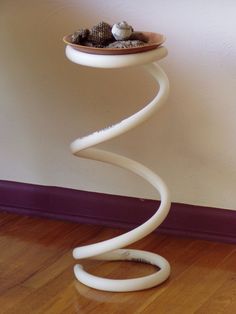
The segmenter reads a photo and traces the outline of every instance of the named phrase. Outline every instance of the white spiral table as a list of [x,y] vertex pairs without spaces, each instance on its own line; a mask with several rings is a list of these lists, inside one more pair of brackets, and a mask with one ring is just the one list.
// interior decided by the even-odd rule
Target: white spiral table
[[97,243],[73,249],[73,255],[75,259],[93,258],[92,259],[113,261],[117,260],[134,261],[151,264],[158,267],[156,272],[147,276],[130,279],[124,279],[120,280],[103,278],[92,275],[86,272],[81,265],[77,264],[74,269],[75,277],[82,283],[88,286],[99,290],[120,292],[141,290],[153,287],[163,282],[169,277],[170,271],[170,266],[167,260],[156,254],[144,251],[131,249],[121,249],[141,239],[153,231],[161,224],[168,214],[170,207],[170,201],[168,189],[165,184],[159,176],[141,164],[137,162],[117,154],[92,147],[98,144],[122,134],[139,125],[156,112],[167,99],[169,88],[168,78],[159,66],[154,62],[166,56],[168,51],[164,46],[150,51],[132,54],[122,55],[98,55],[90,54],[76,50],[67,44],[66,49],[66,55],[68,59],[75,63],[86,66],[100,68],[118,68],[142,65],[154,78],[159,85],[159,89],[157,94],[151,102],[142,109],[131,116],[108,128],[93,133],[87,136],[75,140],[71,145],[71,149],[73,154],[80,157],[87,158],[115,165],[128,170],[140,176],[152,185],[159,193],[161,200],[159,208],[153,216],[141,225],[130,231],[111,239]]

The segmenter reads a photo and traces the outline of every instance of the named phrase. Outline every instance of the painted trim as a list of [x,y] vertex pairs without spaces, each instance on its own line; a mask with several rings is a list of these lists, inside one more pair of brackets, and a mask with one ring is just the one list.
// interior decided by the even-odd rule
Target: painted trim
[[[0,180],[0,210],[12,213],[72,221],[82,223],[97,224],[111,227],[128,228],[132,228],[140,224],[149,218],[155,211],[159,205],[159,201],[122,196],[76,190],[67,188],[30,184]],[[236,243],[236,211],[176,203],[172,203],[171,209],[167,218],[157,230],[158,232],[181,236],[187,236],[199,238],[207,240],[221,241],[231,243]]]

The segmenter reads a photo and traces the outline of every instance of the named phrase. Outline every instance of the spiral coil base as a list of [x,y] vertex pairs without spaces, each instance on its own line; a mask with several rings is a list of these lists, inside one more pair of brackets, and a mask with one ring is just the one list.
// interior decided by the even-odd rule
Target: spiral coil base
[[71,145],[72,153],[78,157],[87,158],[111,164],[128,170],[138,175],[151,184],[160,194],[161,202],[159,207],[155,214],[147,221],[133,230],[111,239],[97,243],[76,248],[72,251],[75,259],[79,259],[90,258],[98,260],[118,261],[133,261],[151,264],[159,268],[157,272],[147,276],[130,279],[124,279],[120,280],[103,278],[92,275],[85,271],[81,265],[77,264],[74,268],[74,272],[77,279],[82,283],[88,286],[99,290],[120,292],[141,290],[153,287],[163,282],[169,277],[170,271],[170,266],[167,260],[156,254],[144,251],[131,249],[121,249],[141,239],[153,231],[161,224],[168,214],[170,207],[170,199],[168,190],[165,184],[160,177],[142,164],[120,155],[91,147],[122,134],[139,125],[155,113],[165,101],[168,95],[169,87],[168,78],[158,65],[150,62],[156,61],[167,54],[166,48],[162,47],[153,51],[138,54],[130,56],[95,56],[77,51],[68,45],[66,48],[66,54],[69,59],[76,63],[88,66],[103,67],[121,67],[144,64],[144,68],[151,74],[159,85],[159,89],[158,93],[151,102],[142,109],[134,114],[109,128],[94,133],[80,139],[75,140]]

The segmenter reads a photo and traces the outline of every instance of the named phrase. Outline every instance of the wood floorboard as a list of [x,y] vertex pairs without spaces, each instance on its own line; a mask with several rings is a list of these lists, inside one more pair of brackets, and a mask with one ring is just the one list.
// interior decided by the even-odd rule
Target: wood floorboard
[[[171,263],[172,271],[169,280],[157,287],[147,290],[138,292],[118,293],[104,292],[89,288],[76,281],[73,274],[73,267],[76,263],[72,256],[72,249],[77,246],[98,242],[122,234],[125,230],[88,225],[80,225],[75,223],[22,216],[0,212],[0,314],[56,314],[63,313],[67,314],[80,313],[117,313],[124,314],[141,313],[174,314],[211,314],[236,313],[236,245],[212,242],[188,238],[152,234],[129,247],[155,252],[165,257]],[[79,261],[87,270],[93,274],[110,278],[129,278],[151,274],[154,270],[154,266],[129,262],[107,262],[91,260]]]

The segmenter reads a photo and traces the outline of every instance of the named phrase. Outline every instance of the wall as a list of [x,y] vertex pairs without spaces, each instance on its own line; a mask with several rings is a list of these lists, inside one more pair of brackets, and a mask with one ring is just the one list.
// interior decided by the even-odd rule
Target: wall
[[[40,184],[69,187],[78,189],[153,198],[157,198],[156,192],[140,179],[122,170],[73,157],[69,150],[69,143],[76,138],[118,121],[139,109],[155,95],[155,83],[141,69],[101,70],[86,68],[73,64],[65,58],[62,37],[80,27],[91,26],[102,20],[112,23],[126,19],[136,29],[164,33],[167,38],[168,57],[159,62],[170,79],[171,91],[169,99],[160,112],[147,123],[124,135],[101,146],[135,159],[145,164],[162,176],[170,188],[173,201],[185,203],[231,209],[236,209],[236,147],[235,143],[236,125],[235,121],[236,109],[235,95],[236,81],[236,67],[235,63],[236,47],[235,18],[236,2],[232,0],[220,1],[169,1],[130,1],[80,0],[56,1],[2,0],[0,4],[0,104],[1,108],[0,123],[1,152],[0,157],[0,179]],[[114,88],[118,85],[121,93],[114,93]]]

